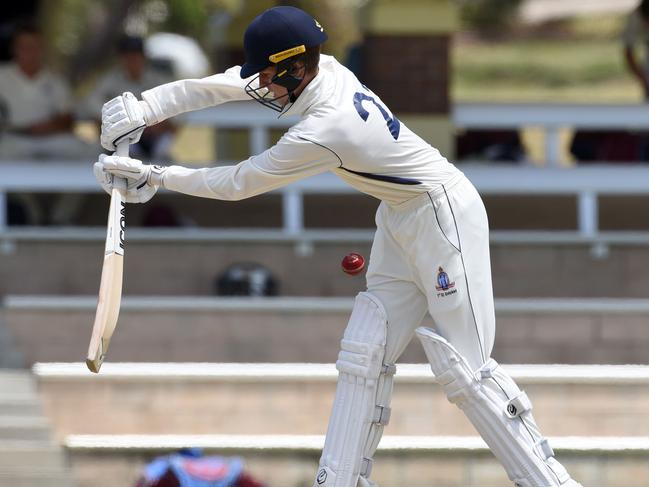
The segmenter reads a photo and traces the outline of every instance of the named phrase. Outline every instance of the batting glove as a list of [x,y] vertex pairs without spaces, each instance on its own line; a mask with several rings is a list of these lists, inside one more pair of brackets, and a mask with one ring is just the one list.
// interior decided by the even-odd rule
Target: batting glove
[[163,175],[167,168],[162,166],[144,164],[139,160],[128,157],[112,156],[102,154],[94,165],[93,170],[97,180],[105,191],[110,194],[113,188],[113,177],[125,178],[127,182],[125,197],[125,202],[130,203],[144,203],[150,200],[155,194],[160,186],[162,186]]
[[109,151],[114,151],[118,143],[127,139],[133,144],[139,141],[142,133],[147,126],[147,104],[143,101],[138,101],[136,97],[130,92],[125,93],[112,99],[104,104],[102,108],[102,120],[100,141],[102,146]]

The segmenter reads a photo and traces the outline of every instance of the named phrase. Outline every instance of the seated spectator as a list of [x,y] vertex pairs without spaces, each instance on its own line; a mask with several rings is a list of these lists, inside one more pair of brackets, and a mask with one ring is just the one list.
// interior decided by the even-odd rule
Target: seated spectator
[[581,129],[574,132],[569,150],[579,164],[592,163],[610,163],[649,162],[649,133],[626,130],[585,130]]
[[0,136],[0,159],[38,159],[81,160],[89,162],[95,158],[100,148],[84,142],[73,134],[72,100],[68,87],[62,78],[45,67],[42,35],[36,27],[25,24],[15,30],[11,43],[12,62],[0,68],[0,110],[3,130]]
[[518,131],[514,130],[467,130],[456,137],[456,155],[459,160],[467,160],[490,162],[524,163],[527,159],[525,148],[522,142]]
[[[38,28],[30,24],[23,24],[14,30],[11,43],[11,62],[0,67],[0,161],[6,160],[78,160],[88,163],[96,158],[101,149],[99,145],[86,143],[73,134],[72,98],[68,87],[63,78],[46,68],[42,35]],[[53,198],[43,195],[12,194],[12,210],[9,215],[9,224],[70,224],[81,206],[81,194],[58,195]]]
[[[151,67],[144,53],[144,46],[143,39],[139,37],[125,36],[119,41],[118,48],[119,61],[118,65],[101,78],[89,96],[85,106],[89,116],[99,121],[103,104],[107,101],[127,91],[140,98],[142,92],[162,84],[172,81],[160,71]],[[132,157],[166,161],[170,160],[169,152],[171,148],[175,126],[168,120],[150,127],[143,133],[139,143],[130,147],[130,152]]]

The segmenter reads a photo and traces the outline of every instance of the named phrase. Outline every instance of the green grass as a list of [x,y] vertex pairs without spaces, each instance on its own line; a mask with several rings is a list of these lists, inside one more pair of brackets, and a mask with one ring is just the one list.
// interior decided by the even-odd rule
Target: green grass
[[559,38],[527,38],[496,42],[481,42],[466,40],[460,34],[452,49],[452,84],[451,97],[455,101],[539,101],[602,103],[609,102],[638,102],[642,100],[641,90],[625,68],[621,45],[617,36],[622,20],[595,19],[591,22],[581,18],[564,26]]
[[625,17],[620,15],[597,15],[593,16],[588,16],[576,17],[568,21],[564,21],[564,24],[572,35],[583,38],[597,38],[611,40],[617,40],[625,22]]

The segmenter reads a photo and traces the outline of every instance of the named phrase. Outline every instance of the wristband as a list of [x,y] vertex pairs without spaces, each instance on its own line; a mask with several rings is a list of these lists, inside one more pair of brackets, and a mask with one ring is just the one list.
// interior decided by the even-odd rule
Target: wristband
[[164,171],[168,170],[166,166],[153,165],[150,167],[150,171],[148,179],[148,184],[155,186],[164,187],[163,182]]

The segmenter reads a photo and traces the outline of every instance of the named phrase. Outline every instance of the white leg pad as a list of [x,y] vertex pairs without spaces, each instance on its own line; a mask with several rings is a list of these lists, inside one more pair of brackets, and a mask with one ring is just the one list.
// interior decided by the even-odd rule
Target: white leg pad
[[339,372],[338,383],[319,469],[313,487],[376,487],[369,479],[373,456],[390,416],[390,403],[392,392],[392,380],[395,370],[394,364],[383,364],[387,331],[387,318],[384,308],[378,299],[369,293],[363,292],[358,295],[341,344],[341,348],[336,365]]
[[463,411],[503,466],[516,487],[536,487],[579,486],[569,475],[564,467],[554,458],[554,454],[546,439],[541,435],[531,413],[532,406],[526,395],[492,358],[476,372],[472,371],[467,362],[451,344],[428,328],[421,327],[416,330],[437,382],[442,385],[449,401],[455,404]]

